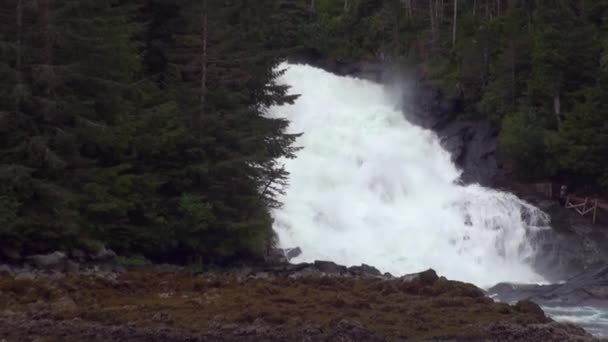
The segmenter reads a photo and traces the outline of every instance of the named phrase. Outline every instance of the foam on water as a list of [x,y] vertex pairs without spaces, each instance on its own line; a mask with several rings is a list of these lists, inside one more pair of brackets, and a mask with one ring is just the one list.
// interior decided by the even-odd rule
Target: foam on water
[[536,230],[548,227],[548,218],[543,212],[512,195],[475,185],[462,186],[458,184],[460,172],[451,161],[450,155],[442,148],[435,134],[409,123],[386,90],[380,85],[359,79],[337,76],[309,66],[299,65],[281,65],[288,69],[280,79],[281,83],[292,86],[291,93],[302,94],[295,104],[270,108],[268,115],[290,119],[290,132],[304,132],[297,142],[302,148],[295,159],[283,161],[290,174],[290,186],[281,200],[285,206],[273,212],[280,245],[286,247],[300,246],[304,253],[293,262],[322,259],[348,265],[366,263],[397,275],[432,268],[448,278],[473,282],[481,287],[503,281],[532,283],[544,281],[528,264],[535,251],[529,240]]
[[544,312],[556,321],[573,323],[579,325],[595,336],[602,337],[608,337],[608,310],[591,307],[543,307]]

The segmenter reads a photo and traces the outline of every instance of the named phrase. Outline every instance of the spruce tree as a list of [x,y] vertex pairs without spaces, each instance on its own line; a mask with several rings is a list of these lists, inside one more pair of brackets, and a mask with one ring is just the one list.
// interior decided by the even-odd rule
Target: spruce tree
[[[137,47],[130,41],[135,29],[128,22],[131,9],[115,1],[64,1],[44,0],[36,2],[13,1],[14,11],[22,24],[17,24],[12,30],[3,28],[3,33],[19,37],[12,47],[7,70],[14,75],[8,83],[2,85],[2,93],[14,92],[15,103],[11,106],[4,100],[2,110],[8,118],[2,137],[2,174],[12,179],[13,192],[18,194],[17,219],[12,235],[23,242],[26,250],[32,252],[82,245],[91,245],[90,240],[96,236],[95,226],[90,220],[94,201],[100,201],[102,197],[94,184],[104,183],[99,169],[117,165],[117,153],[125,144],[117,134],[123,119],[131,109],[131,94],[128,86],[138,62]],[[3,5],[3,14],[8,11]]]

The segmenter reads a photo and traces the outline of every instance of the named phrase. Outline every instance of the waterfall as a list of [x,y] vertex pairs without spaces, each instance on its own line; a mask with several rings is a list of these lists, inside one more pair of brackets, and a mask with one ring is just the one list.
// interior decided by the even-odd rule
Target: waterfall
[[301,95],[293,105],[276,106],[269,109],[268,116],[286,118],[290,121],[289,132],[304,133],[296,143],[302,147],[295,158],[282,161],[290,174],[290,185],[280,200],[285,205],[273,212],[275,229],[282,247],[301,247],[303,253],[292,262],[328,260],[347,265],[366,263],[397,276],[430,268],[451,279],[472,282],[480,286],[492,285],[500,281],[521,282],[538,282],[543,280],[529,265],[536,252],[530,240],[536,231],[547,228],[550,219],[543,212],[513,195],[476,185],[459,185],[460,173],[434,133],[409,123],[388,91],[381,85],[355,78],[338,76],[310,66],[282,64],[281,68],[287,69],[278,82],[292,86],[290,92]]

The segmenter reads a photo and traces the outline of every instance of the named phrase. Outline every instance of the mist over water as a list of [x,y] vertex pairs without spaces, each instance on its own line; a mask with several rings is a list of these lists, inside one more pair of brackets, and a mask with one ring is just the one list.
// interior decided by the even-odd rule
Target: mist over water
[[543,281],[532,269],[528,261],[536,254],[530,240],[535,231],[548,227],[548,216],[513,195],[474,185],[462,186],[457,183],[460,173],[433,132],[412,125],[407,121],[396,102],[382,86],[363,80],[337,76],[309,66],[284,64],[281,68],[289,68],[279,82],[292,86],[291,93],[302,94],[295,104],[270,108],[269,116],[288,118],[291,123],[289,131],[305,133],[296,143],[303,148],[296,159],[283,161],[290,174],[290,187],[281,199],[285,206],[273,212],[280,245],[284,247],[301,247],[303,254],[292,262],[328,260],[347,265],[366,263],[397,276],[430,268],[449,278],[472,282],[480,286],[489,286],[501,281],[529,283]]

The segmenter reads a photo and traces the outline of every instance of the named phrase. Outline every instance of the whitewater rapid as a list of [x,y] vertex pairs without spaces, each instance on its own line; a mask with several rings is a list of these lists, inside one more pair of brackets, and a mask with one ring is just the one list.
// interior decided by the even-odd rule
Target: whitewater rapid
[[269,116],[286,118],[290,121],[289,132],[304,133],[296,143],[302,147],[295,159],[281,160],[290,173],[289,186],[280,200],[285,206],[274,211],[275,229],[282,247],[301,247],[303,253],[294,262],[329,260],[346,265],[369,264],[395,275],[421,271],[430,268],[451,279],[473,282],[480,286],[489,286],[501,281],[531,283],[544,281],[529,265],[536,251],[530,241],[534,232],[548,227],[549,219],[543,212],[512,195],[475,185],[462,186],[458,184],[460,173],[434,133],[411,124],[406,119],[397,102],[383,86],[364,80],[337,76],[311,66],[282,64],[287,69],[278,82],[291,86],[290,93],[301,95],[294,104],[269,108]]

